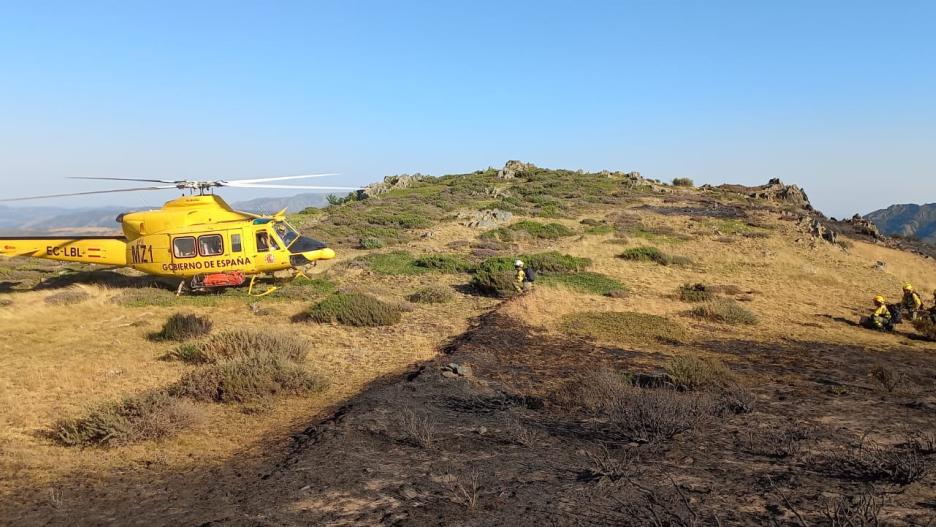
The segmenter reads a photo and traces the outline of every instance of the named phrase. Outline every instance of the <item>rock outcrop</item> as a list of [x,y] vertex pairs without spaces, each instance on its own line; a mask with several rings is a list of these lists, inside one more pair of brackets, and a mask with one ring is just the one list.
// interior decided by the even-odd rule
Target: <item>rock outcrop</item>
[[471,228],[482,229],[489,229],[494,228],[511,220],[514,215],[510,212],[496,209],[485,210],[461,213],[458,217],[461,224]]
[[371,198],[385,193],[395,189],[404,189],[409,187],[414,183],[431,177],[417,173],[412,175],[405,174],[390,176],[386,176],[382,182],[372,184],[360,191],[364,198]]
[[700,189],[709,190],[714,188],[726,192],[731,192],[741,194],[747,197],[777,203],[789,205],[809,211],[814,210],[804,190],[796,185],[787,185],[777,178],[773,178],[765,185],[751,187],[727,184],[714,187],[703,185]]
[[530,163],[526,163],[516,160],[509,160],[502,169],[497,172],[497,178],[500,179],[510,180],[531,172],[538,167]]
[[881,239],[882,236],[877,226],[871,221],[862,217],[858,214],[856,214],[851,218],[843,221],[848,224],[851,225],[855,232],[869,236],[875,239]]

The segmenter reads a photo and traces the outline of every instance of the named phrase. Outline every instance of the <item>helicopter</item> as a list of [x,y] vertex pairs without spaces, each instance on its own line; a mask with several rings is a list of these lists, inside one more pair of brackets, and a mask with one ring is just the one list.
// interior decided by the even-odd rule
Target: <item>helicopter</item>
[[235,210],[212,191],[221,187],[258,189],[265,188],[307,190],[361,190],[354,187],[287,185],[272,182],[333,176],[338,174],[310,174],[254,179],[199,181],[100,177],[73,177],[69,179],[146,182],[157,184],[141,187],[0,199],[5,202],[97,194],[178,189],[183,191],[183,195],[164,204],[160,209],[122,213],[115,220],[122,226],[123,236],[102,236],[0,237],[0,255],[11,257],[29,257],[133,269],[157,277],[180,280],[177,295],[186,290],[200,292],[240,286],[249,280],[248,296],[261,296],[274,292],[275,286],[255,295],[254,288],[256,277],[288,270],[299,276],[319,261],[335,258],[335,252],[324,243],[304,236],[286,220],[286,208],[272,215],[259,215]]

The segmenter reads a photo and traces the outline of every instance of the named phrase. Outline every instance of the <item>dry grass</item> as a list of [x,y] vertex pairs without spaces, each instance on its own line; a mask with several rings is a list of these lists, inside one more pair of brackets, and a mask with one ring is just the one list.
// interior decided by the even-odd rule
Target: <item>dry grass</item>
[[674,343],[685,342],[688,338],[687,330],[676,322],[662,316],[631,312],[580,312],[563,317],[562,330],[569,334],[615,344],[643,344],[655,342]]
[[885,445],[864,438],[857,446],[844,448],[830,455],[825,463],[826,469],[835,476],[858,481],[877,482],[879,481],[901,485],[906,485],[922,479],[927,471],[927,460],[917,450],[906,445]]
[[695,317],[716,322],[734,325],[754,325],[758,323],[758,317],[752,312],[739,304],[733,300],[725,299],[719,299],[707,302],[692,309],[689,313]]
[[931,341],[936,341],[936,320],[928,317],[924,317],[917,320],[912,321],[912,324],[918,332]]
[[79,289],[72,290],[67,290],[52,294],[43,299],[45,303],[51,305],[66,306],[83,303],[90,299],[92,297],[86,292]]

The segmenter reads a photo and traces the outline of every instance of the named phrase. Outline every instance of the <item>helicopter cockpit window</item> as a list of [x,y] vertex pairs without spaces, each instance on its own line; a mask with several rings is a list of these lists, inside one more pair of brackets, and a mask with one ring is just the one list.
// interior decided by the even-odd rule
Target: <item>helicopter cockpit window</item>
[[288,247],[299,237],[299,233],[294,230],[291,226],[284,222],[276,222],[274,228],[277,234],[286,246]]
[[173,240],[173,253],[176,258],[189,258],[197,256],[196,245],[196,241],[194,237],[180,237]]
[[224,253],[223,237],[219,234],[215,234],[213,235],[206,235],[198,237],[199,254],[202,256],[217,256]]
[[268,232],[264,230],[265,231],[257,231],[256,236],[256,244],[258,252],[267,252],[272,249],[277,251],[278,246],[275,240]]

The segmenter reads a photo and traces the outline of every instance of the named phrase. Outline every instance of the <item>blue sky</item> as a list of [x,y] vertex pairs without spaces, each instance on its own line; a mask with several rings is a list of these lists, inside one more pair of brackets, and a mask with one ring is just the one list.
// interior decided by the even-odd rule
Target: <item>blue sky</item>
[[[335,183],[363,184],[396,173],[456,174],[519,159],[548,167],[635,170],[654,178],[692,177],[698,183],[763,183],[773,176],[805,187],[816,205],[832,216],[868,211],[896,202],[936,202],[936,2],[552,2],[50,2],[0,2],[0,196],[105,188],[95,183],[63,181],[64,175],[88,176],[229,179],[340,171]],[[125,195],[41,202],[50,205],[80,205],[157,203],[173,194]],[[231,199],[247,199],[258,192],[234,191]]]

